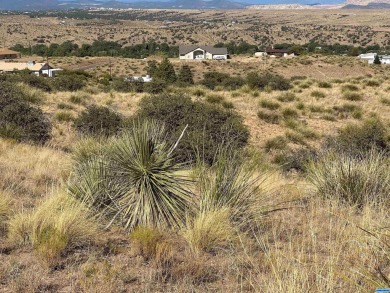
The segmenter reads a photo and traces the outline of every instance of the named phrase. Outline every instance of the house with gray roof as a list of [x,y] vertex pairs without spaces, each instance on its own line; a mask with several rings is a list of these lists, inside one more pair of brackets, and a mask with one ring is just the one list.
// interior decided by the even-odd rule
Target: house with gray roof
[[227,48],[216,48],[211,46],[195,45],[186,45],[182,46],[179,46],[179,59],[186,60],[207,60],[205,59],[212,60],[210,59],[219,60],[225,60],[229,57],[228,56]]

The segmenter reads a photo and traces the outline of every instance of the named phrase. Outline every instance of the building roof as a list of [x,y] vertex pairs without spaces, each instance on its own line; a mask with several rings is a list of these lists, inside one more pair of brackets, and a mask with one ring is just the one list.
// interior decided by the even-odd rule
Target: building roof
[[0,55],[7,55],[16,54],[20,54],[19,52],[15,51],[5,48],[0,48]]
[[227,48],[216,48],[212,46],[198,45],[182,45],[184,46],[179,46],[179,53],[180,55],[189,53],[199,48],[210,53],[214,55],[227,55]]
[[0,62],[0,71],[5,71],[10,72],[8,71],[23,70],[28,69],[32,71],[39,71],[43,69],[47,63],[40,63],[30,62],[26,63],[18,62]]
[[266,51],[267,54],[274,54],[272,53],[276,54],[274,53],[278,54],[276,53],[283,54],[285,53],[290,54],[291,52],[291,51],[287,49],[279,49],[267,48]]

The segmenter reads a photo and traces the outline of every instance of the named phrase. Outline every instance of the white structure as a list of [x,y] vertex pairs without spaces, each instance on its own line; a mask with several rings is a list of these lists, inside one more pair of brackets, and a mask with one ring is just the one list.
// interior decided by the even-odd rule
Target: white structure
[[124,80],[129,81],[139,81],[146,82],[150,82],[154,79],[153,78],[149,76],[151,75],[148,75],[144,76],[134,76],[130,78],[127,78]]
[[[368,64],[373,64],[376,56],[377,56],[377,53],[369,53],[365,54],[361,54],[357,57],[368,62]],[[379,58],[381,62],[381,64],[390,64],[390,55],[379,55]]]
[[255,52],[254,56],[255,54],[255,57],[266,57],[267,55],[267,53],[265,52]]
[[63,69],[54,69],[47,63],[37,63],[34,61],[30,61],[26,63],[18,62],[8,62],[4,61],[6,62],[0,62],[0,72],[15,72],[24,70],[28,70],[32,72],[34,74],[38,76],[42,75],[46,75],[50,77],[54,77],[56,72],[61,70]]
[[224,60],[228,59],[228,55],[227,48],[217,48],[210,46],[188,45],[184,46],[179,46],[179,59],[186,60],[205,60],[207,59],[212,60],[210,59],[219,60]]

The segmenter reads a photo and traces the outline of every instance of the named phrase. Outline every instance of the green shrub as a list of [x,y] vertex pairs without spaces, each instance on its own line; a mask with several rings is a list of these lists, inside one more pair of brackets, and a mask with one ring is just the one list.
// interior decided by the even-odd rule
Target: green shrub
[[328,138],[325,142],[324,146],[327,148],[334,149],[339,152],[350,154],[361,157],[368,153],[373,148],[386,153],[390,150],[390,145],[387,136],[387,130],[383,123],[378,118],[372,118],[367,120],[366,120],[361,124],[350,124],[339,131],[337,136]]
[[158,80],[154,80],[150,82],[149,82],[144,85],[144,89],[147,93],[154,94],[158,94],[163,92],[166,88],[166,83],[163,82]]
[[74,119],[73,115],[72,114],[72,113],[65,111],[60,111],[55,114],[55,119],[60,122],[66,122],[73,121]]
[[318,82],[318,87],[323,88],[332,88],[332,84],[328,82],[322,81],[320,82]]
[[208,72],[204,74],[203,81],[202,79],[201,84],[205,86],[210,89],[214,89],[218,86],[220,86],[224,84],[226,80],[230,78],[230,75],[225,73],[215,72],[217,71],[211,71],[213,72]]
[[295,119],[299,117],[299,116],[298,112],[294,109],[290,108],[286,108],[282,110],[282,116],[286,119]]
[[312,93],[311,91],[311,96],[317,98],[325,98],[326,96],[324,92],[318,91],[313,91]]
[[223,100],[222,105],[225,109],[232,109],[234,108],[234,104],[232,102],[224,101]]
[[280,104],[276,102],[274,102],[271,100],[266,100],[264,99],[260,101],[260,105],[262,108],[266,108],[270,110],[275,110],[279,108],[280,106]]
[[346,84],[341,87],[341,88],[344,93],[345,91],[348,92],[359,91],[359,87],[355,85],[351,84]]
[[381,100],[380,100],[382,104],[390,106],[390,99],[388,98],[381,98]]
[[314,150],[306,147],[302,147],[296,150],[287,150],[282,152],[273,158],[273,162],[279,165],[283,172],[289,172],[294,171],[303,172],[303,173],[307,171],[307,167],[310,162],[316,160],[317,154],[318,153]]
[[295,100],[297,99],[295,98],[297,98],[295,94],[291,92],[287,92],[282,94],[281,94],[276,98],[281,102],[291,102]]
[[126,80],[122,78],[117,78],[112,81],[112,88],[117,91],[120,92],[136,92],[140,93],[143,92],[144,88],[144,84],[143,80],[137,80],[133,79],[129,80]]
[[43,143],[50,139],[51,128],[51,124],[40,109],[27,103],[24,99],[23,92],[18,89],[15,85],[7,82],[0,82],[0,134],[4,137],[15,139],[21,141],[29,141],[37,143]]
[[184,161],[193,159],[195,155],[194,150],[199,150],[206,161],[211,163],[216,150],[220,144],[231,144],[235,146],[239,149],[246,145],[249,138],[249,130],[244,126],[242,118],[235,112],[231,110],[226,110],[219,106],[207,104],[197,101],[192,101],[189,96],[163,94],[154,96],[144,97],[141,101],[139,110],[136,116],[142,119],[146,118],[160,121],[165,123],[172,143],[178,139],[186,125],[189,125],[177,149],[177,152],[180,160]]
[[374,80],[368,80],[363,83],[367,86],[374,87],[379,87],[380,85],[380,83],[378,81]]
[[245,84],[245,80],[243,78],[239,77],[229,77],[225,79],[224,80],[222,83],[224,88],[228,90],[235,90],[240,88]]
[[112,135],[118,132],[121,126],[122,122],[122,117],[117,113],[113,111],[106,107],[100,106],[92,105],[80,114],[74,122],[75,127],[80,133],[97,136],[101,135],[106,136]]
[[359,158],[348,154],[332,153],[324,156],[315,162],[311,163],[308,168],[308,177],[311,183],[316,187],[318,195],[325,198],[337,199],[345,203],[361,207],[367,204],[385,206],[389,203],[390,185],[390,174],[389,170],[390,166],[389,159],[382,154],[371,150],[364,158]]
[[361,94],[353,92],[349,92],[347,91],[343,93],[343,98],[348,100],[351,101],[359,101],[363,100],[363,96]]
[[279,90],[283,91],[291,89],[291,85],[290,81],[279,75],[270,73],[269,72],[262,74],[260,74],[256,72],[252,72],[248,74],[246,78],[246,82],[250,88],[263,90],[267,87],[268,87],[272,90]]
[[76,91],[80,90],[86,85],[87,77],[85,74],[78,72],[68,71],[64,71],[59,74],[59,75],[55,77],[52,83],[54,88],[55,89],[59,91]]
[[206,101],[213,104],[217,104],[221,103],[224,99],[224,97],[219,95],[213,94],[206,96]]
[[281,150],[286,149],[288,143],[287,139],[283,136],[277,136],[273,138],[268,140],[267,140],[264,147],[267,152],[269,152],[273,150]]
[[76,94],[70,96],[69,101],[70,102],[74,104],[85,104],[86,100],[89,99],[89,96],[85,94],[80,93],[76,93]]
[[258,110],[257,116],[262,120],[263,120],[268,123],[275,124],[279,124],[281,118],[279,114],[271,112],[259,111]]

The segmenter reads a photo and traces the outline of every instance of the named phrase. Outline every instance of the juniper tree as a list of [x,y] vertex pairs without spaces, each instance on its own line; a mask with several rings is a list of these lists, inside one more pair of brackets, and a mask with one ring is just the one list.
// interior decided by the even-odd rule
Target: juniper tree
[[167,59],[169,58],[165,58],[160,64],[157,71],[155,75],[156,79],[158,79],[166,83],[174,83],[177,79],[175,71],[173,66],[169,60]]
[[183,65],[180,70],[178,75],[177,79],[180,83],[187,84],[194,84],[193,77],[193,75],[189,66],[187,65]]

